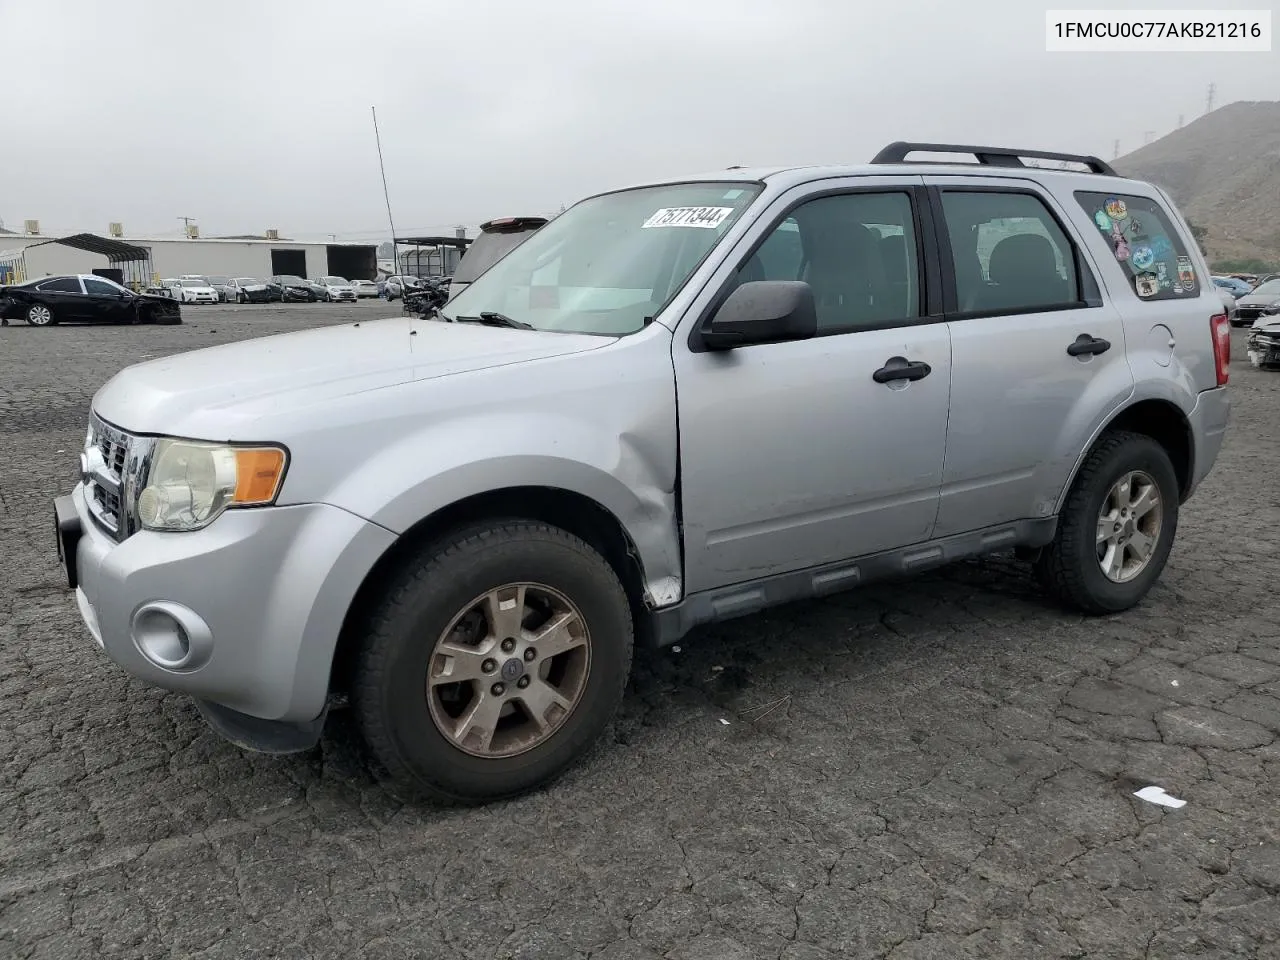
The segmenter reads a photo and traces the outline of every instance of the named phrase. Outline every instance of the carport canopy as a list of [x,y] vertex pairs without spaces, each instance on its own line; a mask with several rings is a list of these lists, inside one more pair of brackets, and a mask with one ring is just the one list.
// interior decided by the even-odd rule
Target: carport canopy
[[87,233],[81,233],[51,240],[45,242],[59,244],[106,257],[109,263],[144,262],[149,259],[149,251],[145,248],[114,239]]

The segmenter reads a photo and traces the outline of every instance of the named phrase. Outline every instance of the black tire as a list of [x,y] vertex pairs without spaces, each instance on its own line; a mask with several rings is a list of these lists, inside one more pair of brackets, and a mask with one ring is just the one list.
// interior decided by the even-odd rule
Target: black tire
[[56,313],[50,305],[37,303],[30,305],[24,315],[28,326],[45,327],[55,325],[59,322]]
[[[357,724],[372,755],[390,778],[419,796],[439,802],[472,804],[512,797],[550,783],[581,758],[606,728],[621,702],[630,669],[633,645],[633,625],[627,596],[612,567],[588,544],[560,529],[532,521],[512,520],[468,528],[432,545],[406,565],[372,615],[356,665],[351,697]],[[435,726],[426,695],[427,674],[435,644],[449,623],[477,597],[506,583],[539,582],[562,593],[578,607],[589,633],[590,667],[578,700],[560,728],[526,752],[499,758],[474,756],[462,750]]]
[[[1060,515],[1055,539],[1041,554],[1036,563],[1036,575],[1047,590],[1065,604],[1091,616],[1124,612],[1140,603],[1163,570],[1175,540],[1180,496],[1176,473],[1166,450],[1147,435],[1123,431],[1108,431],[1098,440],[1079,470]],[[1106,576],[1099,563],[1096,543],[1098,518],[1111,487],[1129,471],[1142,470],[1156,482],[1162,511],[1160,530],[1146,567],[1131,580],[1119,584]]]

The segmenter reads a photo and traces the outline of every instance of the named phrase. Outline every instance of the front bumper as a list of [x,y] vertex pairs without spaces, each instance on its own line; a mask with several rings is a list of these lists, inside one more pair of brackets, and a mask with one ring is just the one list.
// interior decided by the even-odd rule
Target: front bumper
[[1227,387],[1221,387],[1201,392],[1188,418],[1195,443],[1191,480],[1185,497],[1189,498],[1204,478],[1209,474],[1222,448],[1229,419],[1231,406]]
[[[395,539],[393,533],[339,508],[322,504],[228,511],[203,530],[183,533],[138,532],[118,543],[99,528],[89,513],[81,484],[55,503],[58,544],[85,624],[99,646],[127,673],[160,687],[184,693],[250,719],[306,725],[324,714],[333,652],[348,609],[366,574]],[[156,661],[155,650],[175,649],[169,640],[154,640],[175,622],[181,625],[193,655],[183,664],[175,655],[168,666]]]

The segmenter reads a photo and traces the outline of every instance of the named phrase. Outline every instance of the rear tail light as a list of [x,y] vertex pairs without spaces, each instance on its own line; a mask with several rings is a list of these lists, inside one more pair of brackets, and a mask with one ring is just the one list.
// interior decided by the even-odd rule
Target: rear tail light
[[1219,387],[1227,385],[1229,378],[1229,368],[1231,356],[1231,330],[1228,316],[1226,312],[1211,316],[1210,320],[1215,362],[1217,381]]

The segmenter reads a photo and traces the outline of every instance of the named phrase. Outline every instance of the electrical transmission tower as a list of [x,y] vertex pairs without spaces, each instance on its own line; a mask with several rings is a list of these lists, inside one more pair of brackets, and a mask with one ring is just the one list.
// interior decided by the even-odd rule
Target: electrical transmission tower
[[1208,86],[1206,102],[1206,113],[1212,112],[1215,95],[1215,85],[1212,81]]

